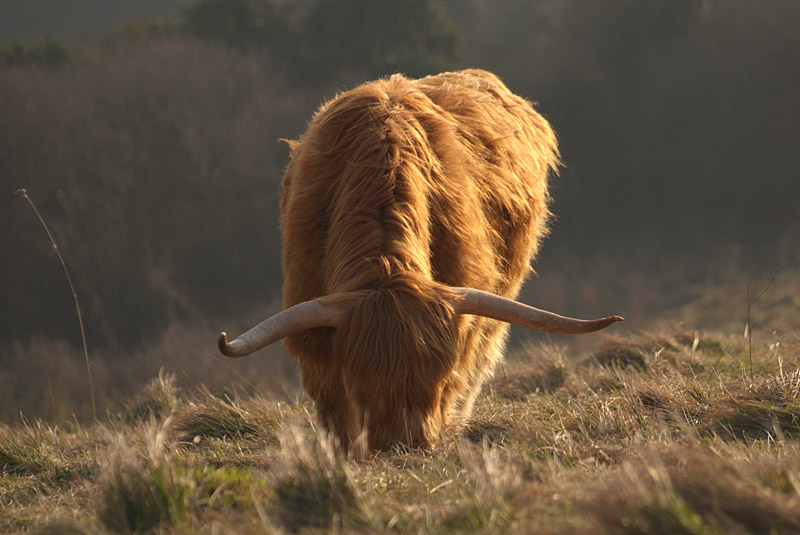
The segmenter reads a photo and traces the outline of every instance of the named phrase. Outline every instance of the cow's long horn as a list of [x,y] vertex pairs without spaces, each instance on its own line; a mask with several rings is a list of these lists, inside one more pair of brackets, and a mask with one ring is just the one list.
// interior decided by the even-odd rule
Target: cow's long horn
[[593,320],[583,320],[566,317],[547,311],[538,309],[513,300],[487,292],[471,288],[454,288],[454,290],[464,298],[455,305],[455,312],[462,314],[470,314],[482,316],[545,332],[567,334],[576,334],[593,332],[602,329],[615,322],[624,320],[619,316],[614,316]]
[[248,355],[285,337],[316,327],[336,327],[342,314],[342,310],[336,307],[325,305],[316,300],[310,300],[290,307],[270,317],[238,337],[228,344],[226,332],[221,332],[218,339],[219,350],[228,357],[240,357]]

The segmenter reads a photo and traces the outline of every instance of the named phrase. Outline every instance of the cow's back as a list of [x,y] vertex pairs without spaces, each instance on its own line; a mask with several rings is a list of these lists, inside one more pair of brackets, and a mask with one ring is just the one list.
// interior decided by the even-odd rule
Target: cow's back
[[[507,297],[516,296],[522,283],[529,273],[530,260],[536,255],[541,240],[547,232],[549,217],[548,173],[558,165],[558,153],[555,135],[550,126],[527,101],[511,93],[497,77],[485,71],[471,70],[432,76],[417,81],[418,87],[438,106],[449,115],[457,126],[458,149],[449,154],[442,191],[442,210],[433,211],[441,220],[432,222],[443,236],[434,247],[434,258],[440,257],[436,270],[443,282],[455,286],[467,286],[498,293]],[[459,257],[475,252],[476,237],[485,232],[493,266],[483,264],[469,274],[453,273],[447,267],[459,264]],[[459,239],[461,228],[476,228],[463,240]],[[454,223],[450,220],[454,208],[462,220]],[[454,204],[447,199],[457,193],[463,197]]]

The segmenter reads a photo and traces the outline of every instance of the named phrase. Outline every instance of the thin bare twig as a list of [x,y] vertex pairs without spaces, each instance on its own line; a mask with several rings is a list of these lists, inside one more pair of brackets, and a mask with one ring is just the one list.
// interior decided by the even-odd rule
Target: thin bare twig
[[747,309],[746,332],[746,336],[748,340],[748,353],[750,377],[753,377],[752,346],[752,336],[751,313],[751,307],[762,297],[775,281],[775,277],[772,278],[766,287],[751,302],[750,295],[750,285],[747,285]]
[[84,325],[77,294],[65,262],[61,254],[54,238],[45,221],[30,197],[29,197],[25,188],[16,190],[14,194],[23,196],[27,201],[37,216],[48,236],[51,242],[52,248],[60,261],[72,294],[78,319],[83,346],[92,408],[93,420],[97,421],[95,399],[87,344]]

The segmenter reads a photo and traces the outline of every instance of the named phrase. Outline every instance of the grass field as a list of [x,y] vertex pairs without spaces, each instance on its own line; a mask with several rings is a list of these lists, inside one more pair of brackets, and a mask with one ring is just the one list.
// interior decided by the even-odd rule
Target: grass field
[[73,533],[203,533],[226,534],[285,533],[621,533],[691,534],[800,533],[800,296],[793,278],[778,280],[751,308],[749,339],[743,336],[747,302],[742,292],[717,292],[674,312],[652,329],[618,338],[600,338],[590,351],[545,343],[512,353],[485,390],[466,429],[445,436],[435,451],[390,451],[364,459],[342,459],[315,429],[312,403],[214,395],[207,391],[182,392],[168,373],[155,378],[126,408],[93,424],[29,422],[0,430],[0,532]]

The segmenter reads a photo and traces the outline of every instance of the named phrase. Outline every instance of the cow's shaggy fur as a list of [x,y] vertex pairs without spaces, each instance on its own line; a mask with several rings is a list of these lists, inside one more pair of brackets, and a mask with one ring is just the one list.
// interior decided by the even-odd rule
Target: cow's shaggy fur
[[508,325],[476,316],[454,314],[453,304],[458,298],[449,287],[473,287],[513,298],[530,272],[530,262],[546,232],[549,216],[547,178],[558,162],[556,139],[547,121],[491,73],[472,69],[414,80],[398,75],[365,84],[333,98],[317,111],[306,133],[292,145],[292,158],[285,175],[281,200],[285,307],[316,298],[347,308],[340,328],[320,328],[286,338],[287,351],[298,359],[304,387],[316,403],[319,420],[346,449],[363,440],[371,450],[396,444],[432,446],[442,430],[467,419],[484,380],[491,375],[505,344]]

